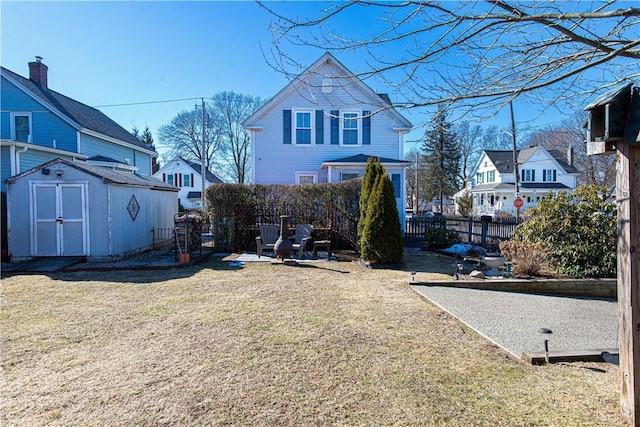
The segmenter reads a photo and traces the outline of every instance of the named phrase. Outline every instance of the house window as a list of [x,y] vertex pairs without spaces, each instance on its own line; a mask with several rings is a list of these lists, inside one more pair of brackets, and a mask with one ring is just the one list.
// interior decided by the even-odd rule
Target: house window
[[296,183],[299,184],[312,184],[317,182],[317,173],[305,172],[296,172]]
[[487,182],[495,182],[495,171],[488,171],[487,174]]
[[401,175],[399,174],[391,174],[391,180],[393,184],[395,197],[397,199],[401,197]]
[[359,177],[358,173],[341,173],[340,176],[340,180],[342,181],[346,181],[352,179],[358,178]]
[[543,181],[546,182],[554,182],[556,181],[556,177],[557,175],[556,170],[550,169],[552,170],[543,170]]
[[31,142],[32,138],[31,137],[31,113],[11,113],[11,135],[13,140],[23,142]]
[[295,136],[294,138],[295,144],[304,145],[309,145],[313,143],[312,138],[312,113],[309,111],[299,111],[295,113]]
[[345,112],[342,116],[342,121],[343,131],[342,133],[343,137],[342,141],[343,145],[358,145],[359,143],[358,115],[357,113],[353,112]]
[[476,176],[476,183],[479,184],[483,184],[484,182],[484,176],[485,176],[484,172],[480,173],[477,173]]
[[186,187],[191,187],[192,185],[190,178],[191,178],[189,174],[185,174],[183,177],[183,186]]
[[534,182],[535,180],[535,170],[527,169],[523,169],[521,175],[521,180],[524,182]]

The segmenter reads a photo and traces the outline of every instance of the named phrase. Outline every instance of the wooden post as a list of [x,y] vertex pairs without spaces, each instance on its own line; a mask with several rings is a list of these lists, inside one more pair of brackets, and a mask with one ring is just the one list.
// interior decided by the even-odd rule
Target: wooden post
[[621,143],[618,147],[618,160],[616,182],[616,187],[618,210],[618,244],[617,277],[619,316],[619,347],[621,380],[621,409],[623,419],[631,425],[640,426],[640,286],[639,282],[640,272],[640,173],[640,145]]

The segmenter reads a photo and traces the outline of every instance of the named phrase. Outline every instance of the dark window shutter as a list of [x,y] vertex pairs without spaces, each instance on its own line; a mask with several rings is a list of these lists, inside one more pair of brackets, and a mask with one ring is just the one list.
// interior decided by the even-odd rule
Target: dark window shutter
[[331,134],[330,136],[331,140],[331,144],[335,145],[339,144],[339,111],[337,110],[332,110],[331,113]]
[[291,114],[291,110],[283,110],[283,144],[291,144],[292,142],[291,137],[292,139],[292,131],[291,124],[292,126],[291,119],[292,119]]
[[193,187],[194,187],[194,175],[195,174],[191,173],[190,186]]
[[554,169],[553,172],[553,182],[556,182],[557,178],[557,170]]
[[543,170],[543,182],[546,182],[547,181],[546,177],[547,179],[547,170]]
[[165,182],[166,182],[166,175],[164,172],[162,175],[162,181]]
[[531,181],[534,182],[535,182],[535,169],[531,170]]
[[372,112],[368,111],[363,111],[362,114],[363,114],[362,125],[363,131],[362,144],[365,145],[370,145],[371,143],[371,117],[368,115]]
[[521,181],[524,182],[525,180],[525,172],[524,168],[521,172]]
[[315,110],[315,130],[316,134],[315,143],[318,144],[324,144],[324,110]]

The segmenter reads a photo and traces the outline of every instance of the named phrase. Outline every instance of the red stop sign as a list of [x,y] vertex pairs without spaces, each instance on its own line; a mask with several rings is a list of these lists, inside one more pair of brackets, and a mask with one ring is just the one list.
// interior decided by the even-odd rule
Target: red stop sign
[[519,209],[520,208],[522,207],[524,203],[523,201],[524,200],[519,197],[517,197],[514,201],[514,206]]

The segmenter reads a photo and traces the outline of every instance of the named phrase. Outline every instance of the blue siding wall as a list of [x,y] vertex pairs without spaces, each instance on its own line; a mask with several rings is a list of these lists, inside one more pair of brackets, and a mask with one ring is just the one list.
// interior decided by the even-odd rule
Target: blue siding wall
[[1,189],[2,192],[6,192],[6,187],[3,181],[11,175],[9,147],[1,147],[0,154],[0,169],[1,175],[0,179]]
[[119,161],[123,162],[129,158],[130,165],[139,167],[138,173],[144,175],[151,175],[151,156],[140,151],[114,144],[89,135],[81,134],[80,148],[81,152],[89,157],[98,156],[104,156]]
[[4,78],[2,80],[2,90],[0,93],[0,101],[2,106],[1,135],[1,139],[11,139],[10,124],[10,112],[31,112],[31,131],[32,143],[38,145],[51,148],[56,148],[68,151],[77,152],[77,132],[72,126],[50,111],[45,109],[43,105],[36,101]]
[[19,169],[18,173],[24,172],[56,158],[62,158],[71,161],[73,158],[57,155],[50,153],[39,151],[28,150],[26,152],[19,154],[18,161],[19,165]]

